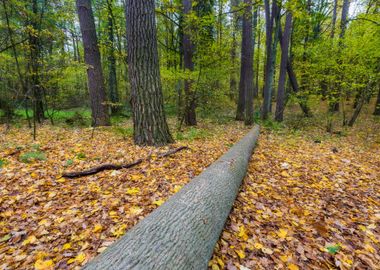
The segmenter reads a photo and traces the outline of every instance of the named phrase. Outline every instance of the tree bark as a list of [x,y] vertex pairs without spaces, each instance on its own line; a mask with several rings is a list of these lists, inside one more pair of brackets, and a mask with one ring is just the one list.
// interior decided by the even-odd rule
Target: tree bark
[[31,77],[31,86],[33,95],[34,109],[34,116],[37,122],[41,123],[44,118],[44,114],[43,93],[42,94],[43,89],[41,86],[39,70],[40,70],[40,53],[41,47],[39,34],[40,24],[36,19],[40,17],[38,13],[38,5],[37,0],[32,0],[32,14],[33,14],[30,25],[34,32],[35,33],[29,32],[29,41],[30,55]]
[[266,29],[266,57],[265,70],[264,95],[264,99],[261,116],[264,120],[268,118],[268,115],[270,111],[271,103],[272,91],[273,71],[273,64],[272,66],[273,58],[273,29],[274,19],[277,13],[277,6],[276,1],[272,1],[272,12],[270,9],[270,5],[269,0],[264,0],[265,15]]
[[[193,45],[191,40],[190,31],[190,26],[187,20],[187,15],[191,14],[192,6],[192,0],[182,0],[183,8],[183,13],[185,17],[185,21],[183,31],[183,38],[182,42],[184,58],[184,68],[185,72],[189,72],[189,76],[194,69],[193,56]],[[191,78],[187,78],[184,83],[185,101],[184,121],[187,126],[194,126],[197,124],[196,115],[195,108],[196,110],[196,98],[195,94],[194,89],[191,88],[193,83]]]
[[108,81],[109,95],[111,103],[112,103],[111,108],[112,113],[117,113],[120,109],[117,104],[119,101],[118,89],[116,69],[116,61],[114,45],[114,27],[113,18],[114,18],[112,9],[113,5],[113,0],[107,0],[108,18],[108,47],[109,45],[108,52],[108,64],[109,70]]
[[331,30],[330,35],[331,39],[333,39],[335,35],[335,31],[337,15],[337,10],[338,0],[334,0],[334,4],[332,18]]
[[[247,126],[253,124],[253,101],[254,97],[253,76],[253,68],[254,50],[255,36],[252,30],[256,28],[257,20],[257,9],[255,8],[253,19],[253,26],[252,23],[252,0],[246,0],[244,1],[247,6],[245,9],[245,15],[243,21],[243,31],[242,52],[242,59],[244,58],[244,68],[246,69],[244,81],[245,103],[245,117],[244,122]],[[244,54],[243,51],[243,46],[244,48]]]
[[[286,20],[284,29],[284,33],[282,37],[283,39],[281,43],[281,48],[282,54],[281,52],[280,72],[278,85],[277,96],[276,109],[275,116],[275,120],[279,122],[283,122],[283,115],[285,107],[285,90],[286,76],[288,59],[288,55],[290,36],[292,24],[292,14],[288,11],[286,15]],[[278,26],[281,27],[281,25]]]
[[125,235],[93,260],[84,266],[83,270],[95,270],[112,269],[116,270],[127,269],[155,269],[159,270],[176,269],[207,269],[209,261],[212,255],[215,245],[218,240],[247,170],[248,163],[259,134],[259,128],[255,127],[242,139],[236,144],[224,155],[167,201],[142,220]]
[[236,67],[237,53],[236,51],[238,46],[237,37],[237,33],[239,28],[238,25],[239,18],[236,12],[236,8],[238,7],[239,1],[237,0],[231,0],[231,12],[234,12],[232,16],[233,16],[232,21],[232,41],[230,55],[230,59],[232,68],[230,74],[230,97],[231,99],[235,99],[237,91],[237,80]]
[[92,114],[92,126],[102,126],[110,124],[106,103],[106,96],[103,76],[101,64],[100,55],[97,38],[93,13],[91,5],[91,0],[76,0],[77,9],[82,36],[84,49],[84,57],[87,67],[88,85]]
[[163,145],[173,142],[166,120],[164,109],[162,89],[160,77],[159,63],[157,45],[157,39],[155,19],[155,11],[154,0],[138,1],[126,0],[126,10],[127,16],[126,20],[128,45],[127,45],[129,69],[128,69],[131,87],[131,103],[133,112],[134,134],[134,140],[137,145]]
[[380,86],[379,88],[377,98],[375,106],[375,111],[374,109],[373,115],[380,115]]

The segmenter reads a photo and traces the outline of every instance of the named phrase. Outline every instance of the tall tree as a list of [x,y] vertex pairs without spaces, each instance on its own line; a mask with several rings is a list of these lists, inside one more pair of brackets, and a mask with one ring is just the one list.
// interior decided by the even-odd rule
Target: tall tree
[[253,16],[253,26],[252,23],[252,0],[244,0],[244,2],[247,6],[245,8],[245,12],[243,20],[242,60],[242,64],[244,61],[244,69],[247,69],[244,73],[244,79],[245,105],[245,116],[244,121],[245,125],[253,125],[253,101],[254,97],[253,76],[253,68],[254,50],[255,36],[252,30],[256,28],[257,22],[257,17],[258,15],[256,7]]
[[163,145],[173,142],[166,120],[164,110],[162,89],[160,77],[159,62],[157,46],[157,38],[155,18],[155,0],[149,0],[139,1],[133,0],[127,0],[126,5],[127,46],[128,53],[129,75],[131,87],[131,103],[133,112],[134,134],[134,140],[137,145]]
[[87,68],[88,85],[89,91],[92,114],[92,125],[97,126],[110,125],[106,102],[106,96],[99,49],[98,44],[93,13],[91,5],[91,0],[76,0],[77,9],[82,36],[84,49],[84,57]]
[[[281,52],[280,71],[278,84],[277,97],[275,117],[275,120],[280,122],[283,121],[283,114],[285,107],[285,86],[287,69],[288,59],[289,44],[291,31],[292,21],[292,14],[288,11],[286,15],[286,20],[284,29],[284,33],[282,37],[281,46]],[[278,26],[281,27],[281,25]]]
[[113,3],[113,0],[107,0],[107,13],[108,39],[108,73],[109,71],[108,80],[109,96],[112,104],[111,109],[113,113],[117,112],[118,108],[116,104],[119,102],[118,87],[117,81],[116,66],[116,61],[115,52],[114,45],[115,47],[114,28]]
[[333,6],[333,10],[332,19],[331,28],[330,37],[333,38],[334,38],[335,34],[336,21],[337,17],[337,12],[338,0],[334,0]]
[[[185,21],[184,25],[182,42],[184,59],[184,70],[190,73],[194,70],[193,53],[193,44],[191,38],[191,26],[189,22],[189,15],[192,10],[192,0],[182,0],[183,8],[183,13],[185,17]],[[184,85],[185,95],[185,105],[184,118],[185,124],[189,126],[193,126],[197,124],[196,115],[196,98],[195,93],[193,88],[192,90],[192,83],[193,83],[191,78],[187,78]],[[190,77],[190,74],[187,75]]]
[[237,11],[238,6],[239,4],[239,0],[231,0],[231,12],[233,13],[232,18],[232,30],[231,28],[232,34],[232,41],[230,53],[231,68],[230,75],[230,98],[233,99],[236,97],[237,87],[237,78],[236,70],[237,54],[237,50],[238,44],[237,37],[239,26],[238,28],[239,17]]
[[272,90],[272,86],[274,67],[272,64],[273,62],[273,30],[274,20],[277,13],[277,6],[276,1],[272,1],[272,8],[270,8],[270,0],[264,0],[265,15],[266,33],[266,54],[265,69],[265,73],[264,75],[265,77],[263,93],[264,91],[264,100],[262,110],[262,116],[261,114],[262,119],[267,119],[270,111],[271,104]]
[[39,35],[41,31],[41,22],[43,11],[39,12],[38,7],[38,0],[33,0],[31,10],[32,8],[32,14],[29,23],[30,29],[28,35],[30,55],[31,78],[30,79],[34,102],[33,110],[34,112],[34,118],[40,123],[44,117],[43,91],[43,89],[41,86],[40,69],[41,43]]

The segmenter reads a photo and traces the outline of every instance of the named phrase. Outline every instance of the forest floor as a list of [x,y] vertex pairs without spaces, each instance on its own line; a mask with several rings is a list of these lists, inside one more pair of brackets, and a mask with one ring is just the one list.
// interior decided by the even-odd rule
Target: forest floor
[[[76,269],[101,252],[145,216],[157,207],[231,147],[231,146],[249,130],[241,124],[232,122],[224,126],[204,123],[197,128],[190,128],[176,135],[177,143],[170,147],[189,146],[190,150],[184,150],[168,157],[158,158],[159,154],[168,151],[169,147],[153,148],[135,146],[130,135],[130,123],[126,123],[123,127],[97,128],[92,139],[92,128],[68,128],[46,125],[38,129],[37,140],[33,141],[30,128],[13,128],[0,138],[0,269]],[[62,172],[83,170],[106,163],[124,164],[150,156],[150,160],[132,168],[115,171],[104,171],[95,175],[73,179],[66,179],[61,177]]]
[[343,134],[331,136],[317,128],[301,132],[292,130],[269,131],[264,129],[258,141],[258,145],[250,162],[248,172],[220,240],[217,245],[209,265],[213,269],[243,270],[252,269],[380,269],[380,122],[364,121],[352,130],[346,130]]
[[[66,128],[47,125],[38,129],[37,141],[33,141],[30,130],[26,128],[13,128],[0,138],[0,269],[77,269],[102,251],[141,219],[157,207],[216,159],[249,130],[239,123],[216,124],[209,122],[203,122],[198,128],[191,128],[175,135],[177,142],[169,148],[184,146],[191,148],[164,158],[157,158],[159,154],[168,151],[169,147],[154,148],[134,146],[130,134],[130,124],[118,127],[96,129],[92,138],[92,128]],[[363,121],[353,129],[345,129],[334,135],[325,133],[322,127],[315,125],[308,129],[305,120],[294,119],[284,126],[271,123],[264,125],[246,177],[210,264],[211,269],[378,269],[380,257],[380,121]],[[62,172],[82,170],[105,163],[128,163],[149,156],[149,160],[133,168],[116,171],[106,171],[90,176],[73,179],[61,178]]]

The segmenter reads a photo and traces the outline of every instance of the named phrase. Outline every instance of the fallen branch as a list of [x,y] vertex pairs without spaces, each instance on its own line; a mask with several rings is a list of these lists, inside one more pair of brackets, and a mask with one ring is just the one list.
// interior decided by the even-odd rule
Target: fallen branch
[[[133,167],[142,163],[143,161],[148,160],[152,157],[151,156],[150,154],[147,158],[143,159],[139,159],[131,163],[127,164],[118,165],[112,164],[106,164],[86,170],[78,172],[67,172],[62,174],[62,177],[69,178],[77,178],[85,176],[92,175],[105,170],[117,170],[129,168]],[[164,153],[157,155],[158,158],[166,157],[185,149],[190,149],[186,146],[183,146],[176,148],[168,151]]]

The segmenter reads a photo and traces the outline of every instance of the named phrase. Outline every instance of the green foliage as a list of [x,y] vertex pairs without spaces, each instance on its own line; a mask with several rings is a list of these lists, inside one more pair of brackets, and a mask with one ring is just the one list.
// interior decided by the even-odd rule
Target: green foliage
[[46,160],[46,155],[41,151],[36,150],[34,151],[28,152],[20,155],[20,161],[24,163],[30,163],[36,161],[42,161]]
[[76,156],[77,159],[82,160],[86,159],[86,157],[85,153],[79,152],[81,153],[77,153]]
[[71,166],[72,165],[74,161],[72,159],[68,159],[68,161],[67,159],[64,166],[67,167]]
[[112,128],[113,132],[121,136],[124,140],[128,138],[128,137],[132,137],[133,135],[133,128],[129,127],[127,128],[119,126],[116,126]]
[[193,127],[191,127],[186,130],[181,132],[176,132],[175,134],[175,138],[178,140],[187,140],[191,141],[193,140],[206,138],[211,135],[207,130],[199,128]]

